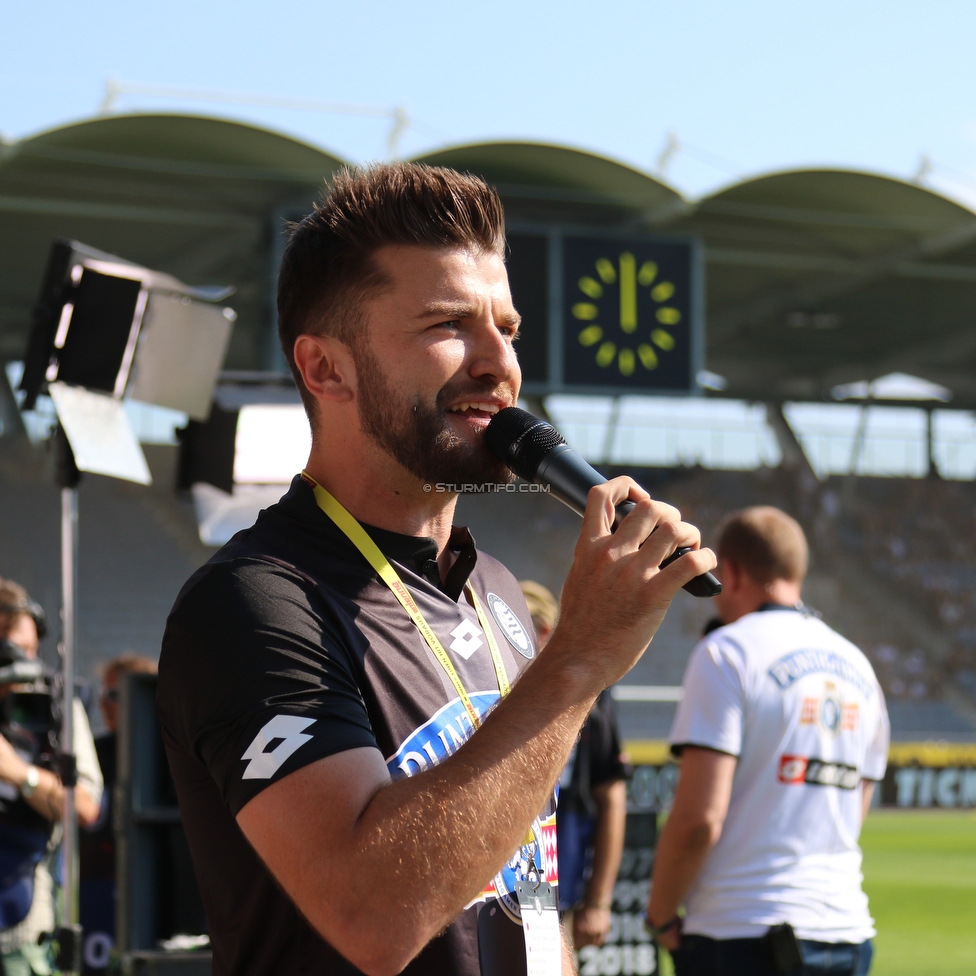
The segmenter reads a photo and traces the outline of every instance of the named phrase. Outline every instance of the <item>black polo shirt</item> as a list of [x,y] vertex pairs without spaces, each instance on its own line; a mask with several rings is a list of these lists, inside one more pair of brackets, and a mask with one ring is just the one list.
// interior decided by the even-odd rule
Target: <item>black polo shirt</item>
[[[452,754],[472,732],[470,720],[449,678],[390,590],[346,537],[318,507],[310,487],[297,477],[288,493],[220,551],[186,583],[167,622],[159,668],[158,713],[210,927],[215,976],[274,974],[330,976],[360,972],[319,937],[285,896],[237,827],[234,815],[267,785],[310,763],[348,749],[370,745],[381,750],[393,778],[416,774]],[[478,618],[462,589],[469,580],[487,615],[511,682],[537,653],[530,618],[516,580],[498,561],[477,552],[467,529],[454,528],[450,545],[458,553],[446,583],[440,582],[434,541],[364,526],[397,571],[450,656],[476,709],[483,715],[499,700],[497,679]],[[551,807],[535,823],[536,846],[518,851],[477,904],[469,908],[404,971],[427,976],[483,976],[524,972],[524,957],[513,890],[531,852],[555,881],[555,822]],[[408,896],[424,898],[419,887]]]

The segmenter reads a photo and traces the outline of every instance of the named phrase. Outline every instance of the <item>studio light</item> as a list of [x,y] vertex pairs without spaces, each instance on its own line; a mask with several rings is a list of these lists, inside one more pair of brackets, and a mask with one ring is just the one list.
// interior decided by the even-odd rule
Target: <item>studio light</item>
[[75,241],[60,240],[53,243],[34,315],[20,384],[24,410],[32,410],[45,387],[53,399],[79,469],[149,483],[149,471],[120,402],[124,398],[181,411],[198,420],[206,420],[236,315],[232,309],[213,304],[226,298],[231,290],[194,288],[165,273],[155,271]]

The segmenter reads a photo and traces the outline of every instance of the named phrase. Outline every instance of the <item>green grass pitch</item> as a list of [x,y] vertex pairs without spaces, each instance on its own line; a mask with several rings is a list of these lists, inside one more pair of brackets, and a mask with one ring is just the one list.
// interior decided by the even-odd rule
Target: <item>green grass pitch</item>
[[872,976],[969,976],[976,973],[976,815],[971,811],[911,811],[872,811],[862,831],[865,885],[878,932]]
[[[864,883],[878,932],[872,976],[974,976],[976,972],[976,813],[969,811],[881,811],[871,812],[863,828],[861,842],[864,853]],[[663,960],[661,976],[669,976],[673,971],[669,958]]]

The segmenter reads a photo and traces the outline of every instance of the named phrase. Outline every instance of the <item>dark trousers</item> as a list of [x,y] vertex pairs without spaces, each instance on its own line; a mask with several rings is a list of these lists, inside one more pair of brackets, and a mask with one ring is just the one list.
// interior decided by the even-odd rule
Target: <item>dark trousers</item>
[[[676,976],[782,976],[774,966],[769,950],[761,938],[718,940],[698,935],[682,936],[681,946],[673,955]],[[804,962],[802,967],[793,971],[789,976],[868,976],[873,954],[873,944],[869,941],[860,944],[832,943],[800,940],[799,945]]]

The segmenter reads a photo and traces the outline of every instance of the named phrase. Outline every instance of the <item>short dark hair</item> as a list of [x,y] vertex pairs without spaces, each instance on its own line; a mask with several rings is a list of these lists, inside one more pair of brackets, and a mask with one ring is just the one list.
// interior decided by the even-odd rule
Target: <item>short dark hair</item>
[[0,579],[0,614],[9,614],[13,616],[21,614],[29,614],[31,610],[31,600],[25,588],[15,581],[7,579]]
[[22,616],[29,616],[33,618],[38,629],[38,636],[43,637],[46,632],[46,623],[44,617],[43,609],[31,599],[25,588],[15,581],[7,579],[0,579],[0,632],[4,635],[10,631]]
[[798,522],[784,512],[772,506],[755,506],[734,513],[727,517],[721,526],[717,549],[718,559],[734,563],[745,571],[755,582],[764,585],[778,579],[801,583],[806,576],[808,565],[808,545],[802,529]]
[[107,683],[110,679],[117,678],[124,674],[133,673],[156,674],[158,669],[157,663],[153,659],[130,652],[126,652],[102,664],[99,670],[103,682]]
[[496,191],[480,178],[449,169],[413,163],[393,163],[337,172],[323,202],[294,227],[283,255],[279,273],[277,298],[279,337],[283,351],[310,417],[313,403],[293,360],[295,340],[302,334],[331,334],[351,346],[355,341],[364,302],[388,283],[371,258],[379,248],[391,245],[414,245],[435,248],[462,246],[505,255],[504,210]]

